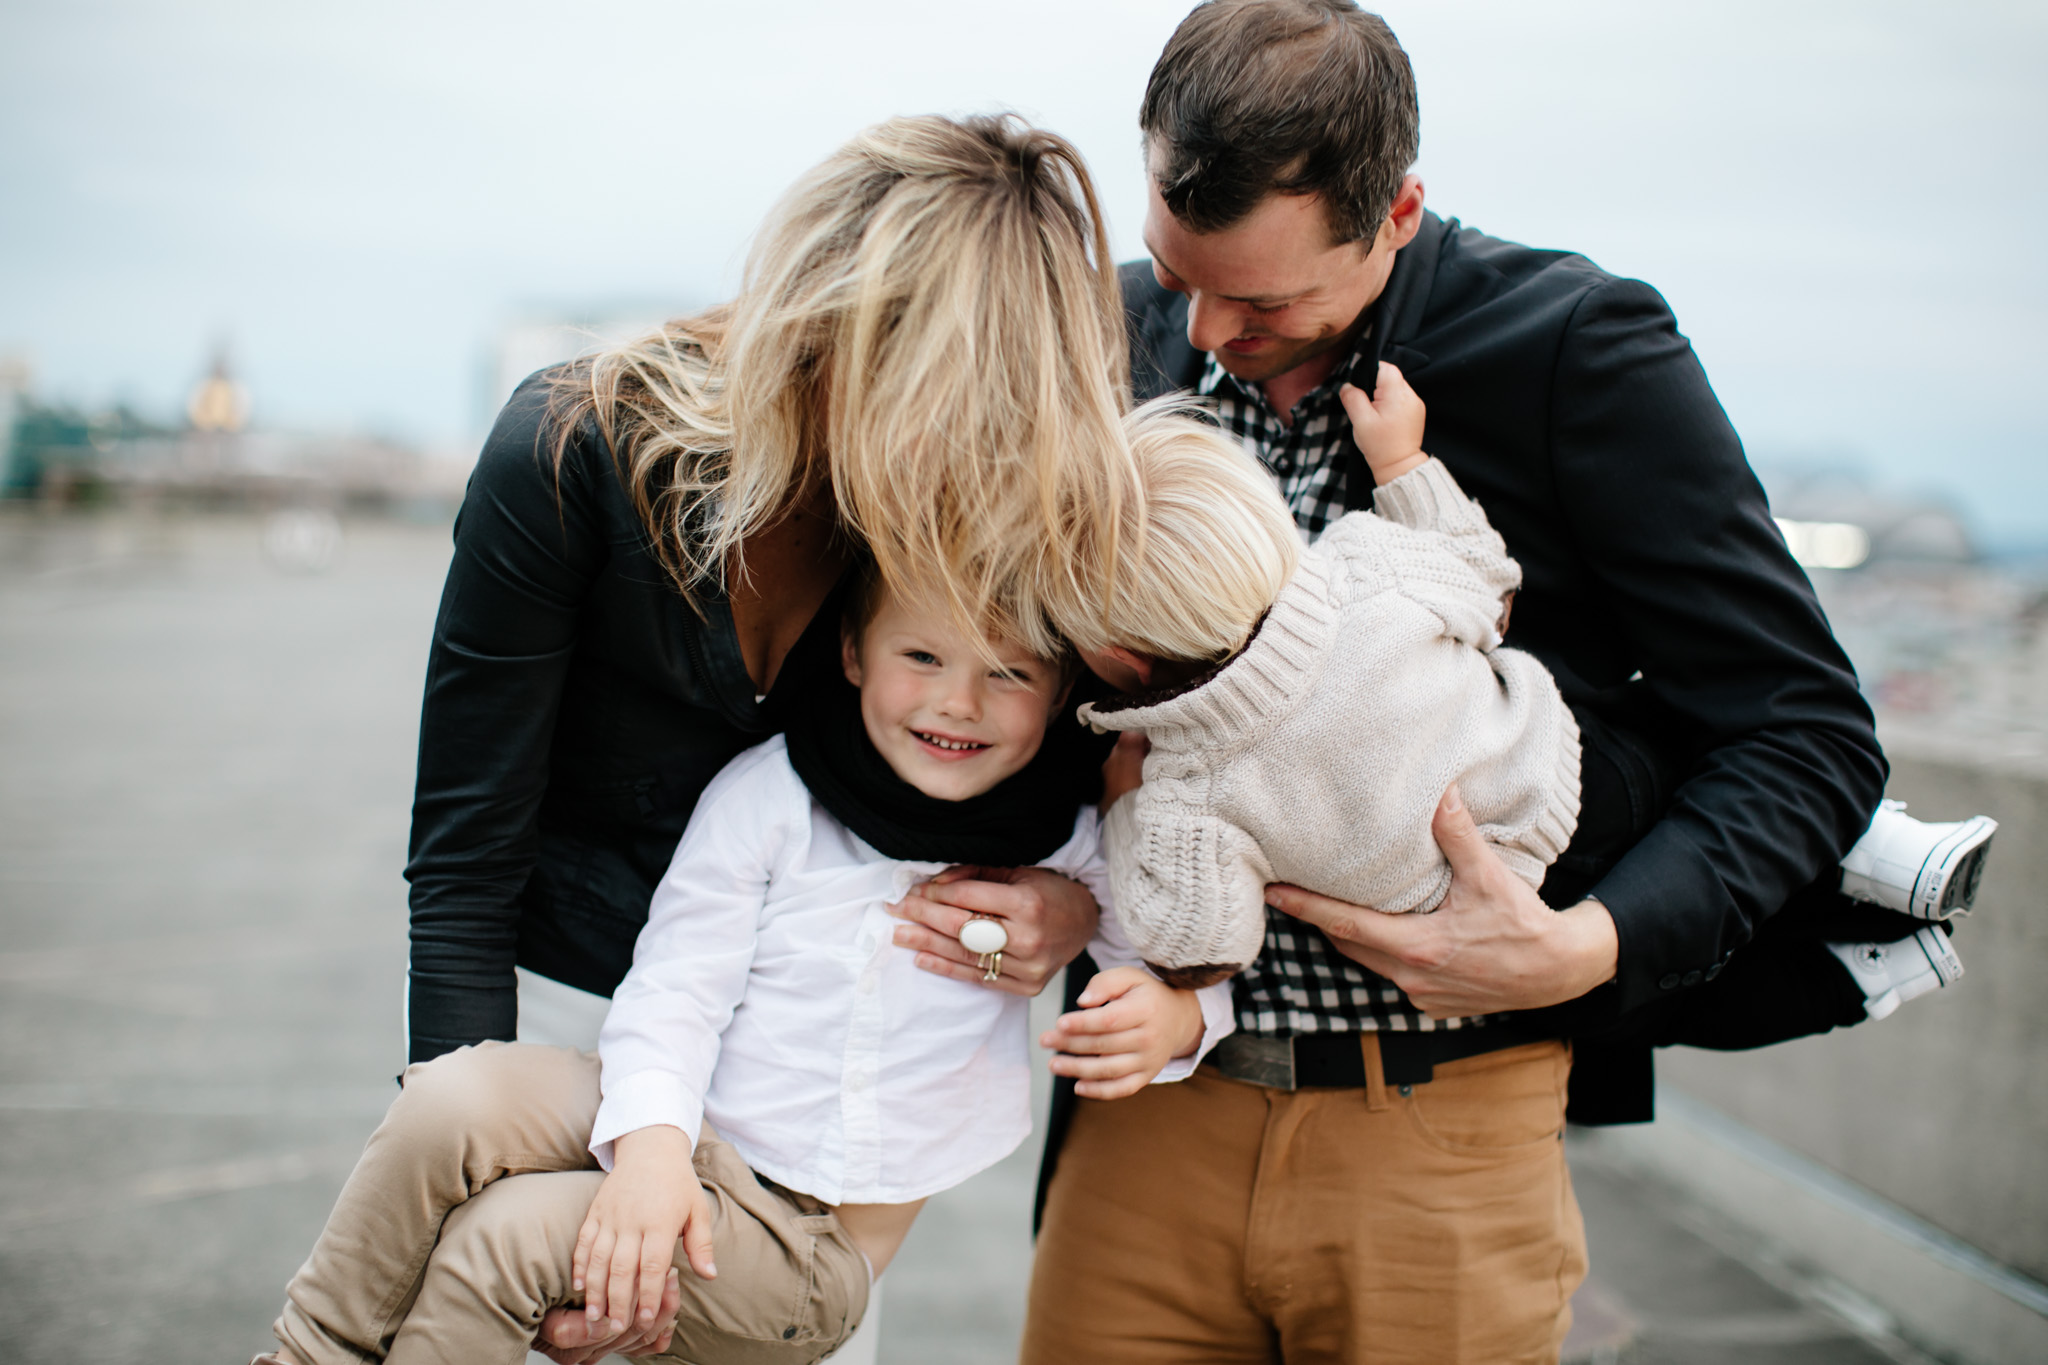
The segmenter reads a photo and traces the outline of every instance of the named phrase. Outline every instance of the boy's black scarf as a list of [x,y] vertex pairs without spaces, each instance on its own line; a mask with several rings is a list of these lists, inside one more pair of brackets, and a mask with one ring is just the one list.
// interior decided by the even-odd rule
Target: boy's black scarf
[[1049,721],[1045,739],[1031,763],[989,791],[960,802],[929,797],[898,777],[869,740],[861,717],[858,691],[842,677],[827,678],[788,719],[786,738],[790,762],[811,793],[828,812],[885,856],[898,860],[1003,867],[1035,866],[1071,839],[1078,808],[1100,796],[1100,758],[1086,742],[1089,732],[1064,708]]

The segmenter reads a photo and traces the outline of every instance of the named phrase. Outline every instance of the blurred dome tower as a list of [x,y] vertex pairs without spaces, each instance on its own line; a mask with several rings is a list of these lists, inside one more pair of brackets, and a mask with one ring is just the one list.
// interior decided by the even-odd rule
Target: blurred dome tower
[[229,367],[226,346],[217,347],[210,374],[195,389],[188,400],[187,413],[192,429],[202,432],[234,433],[241,431],[248,418],[250,406],[247,390],[233,378]]

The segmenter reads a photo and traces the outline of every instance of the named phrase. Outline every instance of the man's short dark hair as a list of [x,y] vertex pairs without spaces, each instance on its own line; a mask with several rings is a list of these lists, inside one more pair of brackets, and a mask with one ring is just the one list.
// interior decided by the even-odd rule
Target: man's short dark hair
[[1169,211],[1196,233],[1223,230],[1242,220],[1270,193],[1319,195],[1326,204],[1334,237],[1340,243],[1372,238],[1390,211],[1403,178],[1418,154],[1419,118],[1413,73],[1407,56],[1384,21],[1347,0],[1208,0],[1187,15],[1168,42],[1148,81],[1140,117],[1155,180]]

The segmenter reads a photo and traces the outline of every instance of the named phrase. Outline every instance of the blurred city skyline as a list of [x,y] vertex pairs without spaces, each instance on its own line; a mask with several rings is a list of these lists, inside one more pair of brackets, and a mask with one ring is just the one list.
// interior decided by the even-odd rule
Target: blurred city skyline
[[[1100,181],[1119,259],[1138,257],[1143,191],[1134,115],[1147,70],[1190,0],[968,6],[899,0],[863,5],[369,3],[339,10],[194,0],[173,5],[106,1],[0,10],[0,184],[0,352],[29,356],[43,399],[175,415],[224,342],[265,426],[372,431],[444,451],[474,444],[505,338],[535,320],[662,316],[728,293],[752,229],[787,182],[861,126],[892,114],[1013,108],[1078,142]],[[2048,263],[2037,250],[2048,150],[2048,11],[2025,4],[1735,3],[1698,11],[1581,0],[1537,8],[1494,0],[1379,5],[1415,60],[1424,112],[1421,164],[1433,209],[1516,241],[1581,250],[1610,270],[1647,279],[1669,297],[1758,464],[1858,467],[1885,484],[1953,498],[1992,547],[2048,546],[2048,422],[2034,398],[2047,362]]]

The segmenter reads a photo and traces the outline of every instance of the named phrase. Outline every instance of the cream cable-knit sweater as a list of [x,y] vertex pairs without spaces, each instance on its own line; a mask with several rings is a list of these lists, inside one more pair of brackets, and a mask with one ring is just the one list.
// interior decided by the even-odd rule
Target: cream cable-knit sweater
[[1258,956],[1265,935],[1264,886],[1279,880],[1385,912],[1432,911],[1449,890],[1450,870],[1431,833],[1432,812],[1453,780],[1481,830],[1514,872],[1535,887],[1568,842],[1578,814],[1580,761],[1577,726],[1546,669],[1529,655],[1501,646],[1495,623],[1521,572],[1499,536],[1441,463],[1433,460],[1376,491],[1375,511],[1347,514],[1309,548],[1247,648],[1198,685],[1158,701],[1141,695],[1082,708],[1081,718],[1106,729],[1143,731],[1151,741],[1142,786],[1113,804],[1104,833],[1118,918],[1145,961],[1161,968],[1242,967]]

